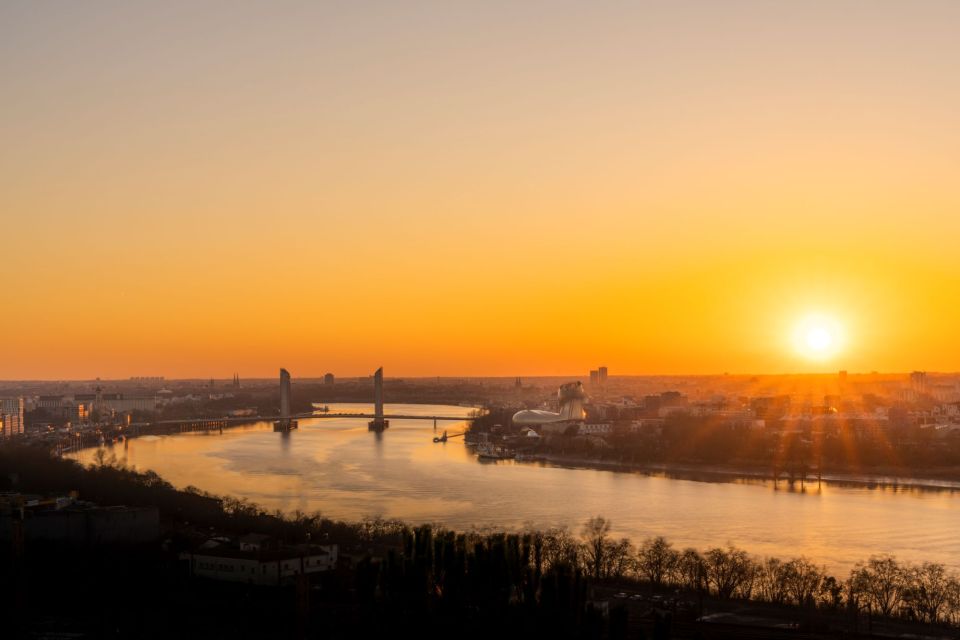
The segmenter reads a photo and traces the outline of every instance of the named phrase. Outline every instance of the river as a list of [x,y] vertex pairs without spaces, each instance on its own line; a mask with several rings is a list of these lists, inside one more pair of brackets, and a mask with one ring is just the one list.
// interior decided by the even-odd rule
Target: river
[[[855,486],[825,482],[802,491],[762,481],[697,481],[663,476],[502,461],[480,462],[459,437],[442,444],[433,443],[433,423],[419,420],[394,420],[382,435],[367,431],[366,420],[354,418],[301,419],[299,429],[288,434],[273,433],[272,424],[263,422],[216,432],[134,438],[108,447],[120,461],[140,470],[153,470],[178,487],[194,486],[216,494],[244,497],[269,509],[319,511],[328,518],[350,520],[374,516],[401,519],[412,524],[431,522],[463,530],[568,527],[575,533],[590,516],[603,515],[612,521],[614,533],[640,541],[647,536],[664,535],[677,546],[705,547],[732,543],[760,556],[805,556],[843,575],[855,562],[883,552],[911,562],[935,561],[960,572],[960,490]],[[385,407],[388,415],[468,415],[469,407],[396,404]],[[330,412],[369,412],[369,405],[329,404]],[[461,432],[466,423],[440,423],[452,434]],[[75,454],[83,463],[92,461],[95,450],[88,449]]]

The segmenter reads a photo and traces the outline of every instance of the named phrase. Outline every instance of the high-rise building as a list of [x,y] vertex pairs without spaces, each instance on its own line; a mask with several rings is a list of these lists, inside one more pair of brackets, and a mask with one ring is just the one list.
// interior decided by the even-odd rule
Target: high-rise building
[[375,416],[382,421],[383,411],[383,370],[381,366],[374,374],[374,389],[375,411]]
[[326,373],[324,377],[324,384],[328,386],[331,386],[335,384],[335,377],[333,373]]
[[598,370],[592,370],[589,372],[590,386],[597,386],[599,383],[599,374]]
[[9,437],[24,433],[24,401],[23,397],[0,398],[0,434],[4,437]]
[[291,378],[289,373],[286,369],[280,368],[280,418],[282,422],[289,421],[290,413],[290,400]]
[[607,381],[608,374],[608,370],[606,366],[601,366],[598,370],[598,381],[600,385],[605,385]]
[[382,431],[389,426],[389,420],[384,418],[383,387],[383,367],[378,368],[373,377],[374,381],[374,419],[368,423],[369,429],[378,432]]
[[298,428],[298,421],[291,419],[290,414],[291,390],[291,377],[289,373],[286,369],[280,368],[280,413],[279,420],[274,423],[274,431],[284,432],[285,433]]
[[924,371],[915,371],[910,374],[910,382],[912,390],[917,394],[922,394],[926,393],[927,383],[927,373]]

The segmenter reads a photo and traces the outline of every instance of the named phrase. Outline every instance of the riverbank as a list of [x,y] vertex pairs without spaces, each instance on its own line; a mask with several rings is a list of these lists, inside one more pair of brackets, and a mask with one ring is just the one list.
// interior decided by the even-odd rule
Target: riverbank
[[[552,453],[538,455],[538,463],[563,468],[593,469],[663,476],[679,479],[707,481],[758,481],[774,483],[770,469],[752,466],[701,465],[686,463],[639,463],[596,459]],[[874,488],[894,488],[960,491],[960,469],[930,470],[923,474],[912,470],[908,476],[889,469],[879,469],[866,472],[831,472],[821,474],[819,481],[828,484]],[[817,486],[818,478],[815,472],[808,474],[802,484],[806,486]],[[788,487],[791,483],[782,476],[776,483]],[[791,484],[798,486],[802,483],[798,476]]]

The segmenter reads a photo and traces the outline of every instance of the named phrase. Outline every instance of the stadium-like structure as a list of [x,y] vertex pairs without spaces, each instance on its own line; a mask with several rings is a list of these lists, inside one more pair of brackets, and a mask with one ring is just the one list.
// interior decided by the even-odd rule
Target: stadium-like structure
[[559,413],[542,410],[523,410],[513,414],[512,421],[514,425],[530,427],[559,422],[583,420],[586,414],[583,407],[586,397],[582,383],[578,381],[561,385],[558,392]]

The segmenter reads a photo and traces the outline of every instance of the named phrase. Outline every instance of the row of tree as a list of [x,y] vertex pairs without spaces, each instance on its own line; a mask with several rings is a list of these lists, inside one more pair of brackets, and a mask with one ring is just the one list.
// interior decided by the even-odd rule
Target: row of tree
[[874,556],[856,565],[846,579],[838,579],[805,557],[783,560],[779,558],[758,559],[737,546],[716,547],[701,551],[693,548],[677,549],[663,537],[648,538],[635,548],[627,538],[616,539],[610,535],[611,522],[602,517],[589,519],[576,539],[566,529],[532,534],[539,539],[548,563],[570,563],[596,579],[638,579],[655,588],[668,587],[709,594],[723,599],[736,598],[836,611],[844,608],[889,617],[898,617],[925,622],[960,624],[960,576],[948,571],[942,564],[925,562],[920,565],[900,563],[891,555]]

